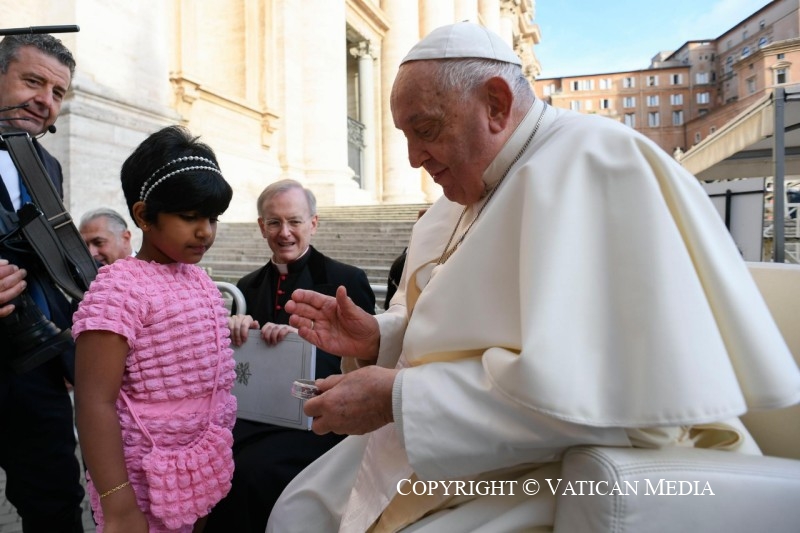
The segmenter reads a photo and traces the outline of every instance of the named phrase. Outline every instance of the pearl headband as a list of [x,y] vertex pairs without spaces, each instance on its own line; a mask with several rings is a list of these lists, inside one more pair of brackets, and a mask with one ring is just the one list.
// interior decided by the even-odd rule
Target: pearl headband
[[[147,198],[155,187],[167,179],[179,173],[195,170],[206,170],[214,172],[222,176],[222,174],[219,169],[212,160],[198,156],[186,156],[172,160],[156,170],[143,184],[140,191],[140,201],[145,202]],[[164,175],[157,180],[152,182],[155,177],[166,168],[185,161],[201,161],[209,165],[199,165],[183,167],[168,173]]]

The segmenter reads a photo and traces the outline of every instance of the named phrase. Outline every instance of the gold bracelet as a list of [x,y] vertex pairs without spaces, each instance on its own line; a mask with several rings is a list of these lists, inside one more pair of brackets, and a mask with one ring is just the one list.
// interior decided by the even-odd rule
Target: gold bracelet
[[130,485],[130,481],[129,480],[99,495],[100,499],[104,498],[120,490],[129,485]]

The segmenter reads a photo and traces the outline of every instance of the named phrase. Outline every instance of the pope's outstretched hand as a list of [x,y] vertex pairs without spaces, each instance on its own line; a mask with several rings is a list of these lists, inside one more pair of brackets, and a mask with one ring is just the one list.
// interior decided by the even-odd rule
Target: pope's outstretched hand
[[377,319],[356,305],[347,295],[345,287],[339,285],[335,298],[318,293],[314,291],[300,289],[293,291],[291,300],[287,302],[286,309],[291,315],[289,323],[297,329],[300,336],[320,349],[337,356],[352,357],[367,361],[377,360],[380,335]]

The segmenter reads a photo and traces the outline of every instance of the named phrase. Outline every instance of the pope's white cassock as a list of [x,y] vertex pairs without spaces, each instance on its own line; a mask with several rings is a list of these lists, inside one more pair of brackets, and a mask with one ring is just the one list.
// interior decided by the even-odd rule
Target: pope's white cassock
[[[268,531],[394,531],[411,524],[406,531],[496,531],[552,524],[554,498],[548,489],[531,498],[517,490],[516,496],[397,496],[400,480],[513,480],[558,478],[560,457],[568,447],[583,444],[650,447],[701,446],[760,453],[737,417],[750,409],[775,408],[800,402],[800,374],[732,240],[698,181],[649,140],[614,120],[553,108],[538,100],[483,176],[488,188],[495,185],[523,147],[543,111],[540,128],[454,254],[441,265],[437,264],[464,207],[441,197],[414,226],[403,281],[389,311],[377,317],[381,330],[379,365],[404,367],[394,385],[394,422],[366,436],[350,437],[310,466],[286,490],[276,506]],[[466,229],[486,199],[467,209],[456,238]]]

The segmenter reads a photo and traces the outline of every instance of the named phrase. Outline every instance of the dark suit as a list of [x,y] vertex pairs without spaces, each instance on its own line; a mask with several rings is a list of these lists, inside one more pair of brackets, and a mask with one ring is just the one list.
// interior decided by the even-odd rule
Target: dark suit
[[[21,375],[14,375],[0,357],[0,369],[0,465],[7,475],[6,496],[21,516],[24,532],[82,532],[81,503],[85,494],[80,482],[80,467],[77,460],[72,407],[64,379],[74,380],[74,349],[70,350]],[[0,251],[0,256],[27,270],[27,283],[37,282],[43,290],[50,312],[50,318],[58,327],[65,329],[71,326],[72,306],[52,282],[36,259]],[[62,192],[63,176],[59,162],[34,140],[37,151],[60,196]],[[13,211],[13,206],[4,183],[0,179],[0,201],[5,209]],[[0,343],[8,350],[9,342],[0,331]]]
[[[233,431],[235,468],[231,492],[211,511],[205,533],[234,531],[238,533],[263,532],[273,505],[284,488],[301,470],[343,439],[343,435],[328,434],[320,436],[311,432],[286,428],[238,419]],[[289,273],[282,276],[271,263],[242,278],[237,285],[244,295],[248,313],[262,326],[267,322],[287,324],[289,315],[283,308],[295,288],[310,289],[333,297],[339,285],[345,286],[349,297],[360,307],[374,315],[375,297],[364,270],[328,258],[310,246],[309,252],[289,266]],[[340,358],[317,349],[316,378],[323,378],[340,372]]]

